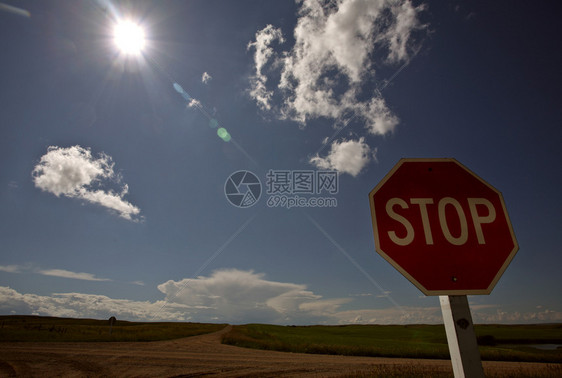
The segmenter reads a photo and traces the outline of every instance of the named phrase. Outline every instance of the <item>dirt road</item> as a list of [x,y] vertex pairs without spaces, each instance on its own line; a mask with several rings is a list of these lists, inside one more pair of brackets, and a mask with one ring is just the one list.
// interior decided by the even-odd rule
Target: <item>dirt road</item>
[[[398,366],[402,369],[431,369],[435,371],[451,371],[450,361],[331,356],[288,353],[247,349],[220,344],[221,335],[229,331],[230,326],[218,332],[210,334],[168,341],[150,342],[134,342],[104,343],[98,342],[68,343],[38,343],[32,342],[10,343],[0,343],[0,377],[16,376],[67,377],[189,377],[198,376],[239,377],[247,376],[262,377],[290,377],[305,376],[324,377],[373,372],[377,370]],[[546,367],[544,364],[530,364],[489,362],[485,364],[486,370],[513,372],[527,370],[535,372]]]

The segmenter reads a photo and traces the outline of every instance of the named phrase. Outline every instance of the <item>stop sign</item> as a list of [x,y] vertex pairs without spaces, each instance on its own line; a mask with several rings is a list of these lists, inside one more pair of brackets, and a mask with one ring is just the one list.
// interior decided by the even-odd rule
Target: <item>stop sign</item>
[[396,165],[369,194],[376,250],[380,254],[426,295],[450,295],[489,294],[517,252],[518,246],[501,193],[454,159],[401,159]]

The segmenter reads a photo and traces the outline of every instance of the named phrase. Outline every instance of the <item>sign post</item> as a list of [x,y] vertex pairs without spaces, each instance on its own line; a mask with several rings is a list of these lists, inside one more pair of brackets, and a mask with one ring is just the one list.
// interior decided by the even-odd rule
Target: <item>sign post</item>
[[467,168],[454,159],[401,159],[394,167],[369,194],[376,251],[426,295],[439,295],[455,377],[482,377],[483,372],[468,303],[467,295],[486,294],[490,293],[518,250],[518,246],[501,193]]
[[465,294],[458,296],[440,296],[440,301],[448,343],[454,375],[456,377],[484,377],[480,354],[478,348],[467,297]]

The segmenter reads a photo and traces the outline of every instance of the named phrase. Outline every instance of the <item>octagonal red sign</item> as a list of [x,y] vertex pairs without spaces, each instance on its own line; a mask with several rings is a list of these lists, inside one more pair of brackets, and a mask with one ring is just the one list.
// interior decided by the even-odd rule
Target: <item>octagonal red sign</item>
[[501,193],[454,159],[401,159],[396,165],[369,194],[376,250],[380,254],[426,295],[448,295],[489,294],[517,252],[518,246]]

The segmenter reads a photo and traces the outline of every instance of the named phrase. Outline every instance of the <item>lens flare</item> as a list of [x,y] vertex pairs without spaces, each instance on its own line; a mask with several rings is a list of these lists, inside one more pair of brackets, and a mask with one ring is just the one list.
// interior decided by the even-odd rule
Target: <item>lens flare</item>
[[217,134],[223,141],[227,142],[231,140],[231,137],[227,130],[224,128],[220,128],[217,130]]
[[140,26],[130,21],[124,21],[117,24],[114,30],[114,41],[122,53],[129,55],[137,55],[141,52],[145,45],[145,37],[144,32]]

